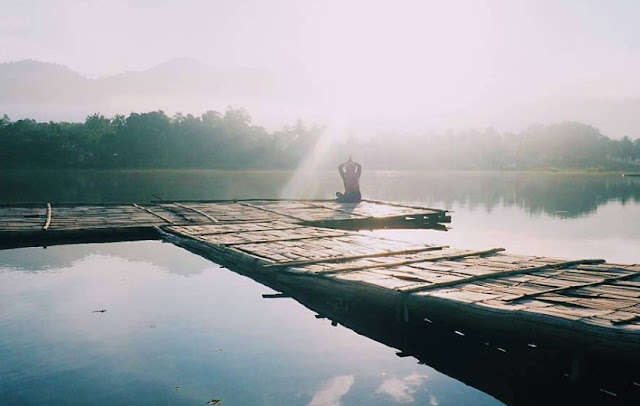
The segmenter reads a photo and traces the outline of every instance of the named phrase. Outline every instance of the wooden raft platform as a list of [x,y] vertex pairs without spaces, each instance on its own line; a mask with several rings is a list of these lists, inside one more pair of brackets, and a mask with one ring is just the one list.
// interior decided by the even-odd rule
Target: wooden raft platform
[[387,239],[365,233],[306,226],[288,222],[277,221],[246,224],[239,223],[198,226],[162,226],[166,239],[258,280],[275,279],[278,283],[301,287],[311,284],[350,292],[350,301],[362,297],[380,296],[380,300],[397,303],[399,317],[406,322],[450,324],[464,331],[491,329],[511,336],[518,335],[531,342],[559,341],[567,346],[640,359],[640,265],[609,264],[600,259],[573,260],[509,254],[498,248],[476,251],[455,249],[444,246],[424,245]]
[[156,227],[166,225],[197,225],[277,221],[310,225],[356,229],[379,228],[433,228],[446,229],[443,224],[451,221],[445,210],[416,207],[373,201],[363,201],[357,204],[318,200],[222,200],[218,201],[158,201],[146,204],[50,204],[0,205],[0,248],[61,244],[68,243],[135,240],[159,238]]
[[640,265],[609,264],[600,259],[569,260],[508,254],[499,248],[476,251],[398,241],[348,230],[394,227],[447,229],[442,224],[450,221],[447,211],[372,201],[350,204],[339,204],[333,201],[249,200],[245,201],[152,202],[148,204],[80,205],[68,204],[0,205],[0,248],[8,248],[68,243],[116,241],[164,238],[264,283],[272,280],[292,287],[291,291],[309,284],[337,292],[351,300],[365,297],[384,303],[395,303],[399,319],[409,323],[441,323],[455,326],[466,331],[490,329],[495,332],[538,342],[557,341],[569,347],[640,360]]

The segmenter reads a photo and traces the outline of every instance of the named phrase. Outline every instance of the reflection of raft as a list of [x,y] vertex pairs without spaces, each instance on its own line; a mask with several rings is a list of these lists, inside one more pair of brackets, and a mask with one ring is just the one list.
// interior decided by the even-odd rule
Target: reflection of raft
[[397,357],[410,357],[468,385],[472,386],[510,405],[593,404],[640,404],[637,364],[606,358],[591,357],[573,346],[545,345],[541,342],[519,341],[489,329],[474,333],[462,328],[463,324],[453,325],[415,318],[407,324],[398,313],[398,302],[389,299],[383,293],[371,290],[358,293],[348,284],[321,284],[301,282],[285,273],[274,276],[272,272],[250,271],[244,274],[282,293],[261,295],[266,299],[291,297],[316,313],[316,319],[330,319],[332,325],[340,324],[360,334],[398,350]]

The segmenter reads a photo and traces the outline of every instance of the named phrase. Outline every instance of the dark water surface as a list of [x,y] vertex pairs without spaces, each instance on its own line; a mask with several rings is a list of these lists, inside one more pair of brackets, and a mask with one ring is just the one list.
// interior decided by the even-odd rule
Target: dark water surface
[[[172,245],[153,241],[19,249],[0,251],[0,405],[44,404],[141,405],[205,404],[209,399],[222,399],[224,405],[373,405],[406,404],[449,405],[535,404],[552,399],[564,384],[565,366],[554,353],[520,353],[505,342],[506,354],[491,345],[445,331],[410,331],[379,314],[367,314],[366,309],[340,315],[339,305],[320,293],[310,292],[298,298],[306,307],[292,299],[264,299],[260,296],[273,290]],[[375,231],[397,238],[476,249],[503,247],[512,252],[567,257],[604,258],[611,262],[640,263],[640,179],[606,175],[441,172],[365,172],[362,182],[365,198],[405,201],[454,210],[451,231],[415,230]],[[168,199],[272,198],[276,197],[329,198],[341,184],[334,173],[294,175],[288,172],[131,171],[71,173],[3,172],[0,176],[0,202],[91,201],[145,202],[155,195]],[[610,386],[594,387],[594,404],[616,400]],[[524,370],[539,369],[555,378],[548,383]],[[342,318],[336,327],[327,319],[315,318],[316,312]],[[407,357],[397,357],[395,348],[414,351]]]

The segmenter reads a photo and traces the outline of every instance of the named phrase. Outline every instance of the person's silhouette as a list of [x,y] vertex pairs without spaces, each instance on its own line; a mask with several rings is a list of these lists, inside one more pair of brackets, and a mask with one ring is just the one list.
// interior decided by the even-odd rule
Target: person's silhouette
[[338,167],[339,172],[343,181],[345,191],[344,193],[336,192],[337,202],[359,202],[361,199],[361,194],[359,186],[359,179],[361,174],[362,168],[360,164],[352,161],[351,156],[349,156],[349,159]]

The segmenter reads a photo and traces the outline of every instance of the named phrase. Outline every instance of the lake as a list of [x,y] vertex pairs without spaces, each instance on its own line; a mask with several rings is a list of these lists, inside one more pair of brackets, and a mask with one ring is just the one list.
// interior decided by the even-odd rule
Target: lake
[[[500,353],[484,342],[461,342],[449,331],[404,331],[390,322],[380,325],[372,315],[358,314],[335,327],[328,319],[318,318],[310,308],[328,303],[326,299],[310,296],[304,306],[292,299],[263,299],[261,295],[275,291],[173,245],[154,241],[13,249],[0,252],[0,404],[144,404],[200,404],[220,398],[224,405],[371,405],[406,404],[450,405],[536,404],[539,399],[553,399],[554,387],[540,386],[533,390],[522,381],[496,375],[503,362]],[[380,230],[372,233],[400,239],[475,249],[503,247],[510,252],[572,258],[603,258],[611,262],[640,263],[640,178],[623,178],[617,175],[542,173],[364,171],[362,182],[364,198],[405,202],[452,210],[451,230]],[[330,198],[342,185],[334,172],[296,173],[289,172],[159,171],[12,172],[0,172],[0,202],[145,202],[155,199]],[[396,356],[404,342],[422,341],[421,365],[413,356]],[[529,358],[512,355],[508,355],[518,362]],[[610,396],[594,387],[595,393],[616,400]]]

